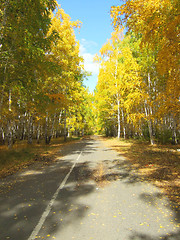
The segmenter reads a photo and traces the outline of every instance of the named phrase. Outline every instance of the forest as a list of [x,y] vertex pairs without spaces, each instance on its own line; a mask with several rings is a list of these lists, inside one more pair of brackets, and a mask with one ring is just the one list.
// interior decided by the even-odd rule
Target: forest
[[83,83],[88,74],[84,69],[83,59],[80,55],[79,43],[76,39],[75,29],[81,28],[81,21],[72,21],[69,15],[59,6],[55,0],[41,0],[33,1],[21,0],[17,1],[9,0],[1,0],[0,13],[0,145],[7,145],[10,150],[15,142],[25,141],[29,144],[44,142],[48,145],[52,138],[64,137],[64,140],[72,135],[79,136],[91,134],[100,134],[122,138],[140,138],[148,141],[152,144],[157,143],[168,143],[177,144],[180,138],[180,125],[179,116],[180,110],[179,51],[179,26],[180,20],[178,0],[126,0],[122,6],[111,6],[111,16],[114,29],[112,36],[102,47],[94,60],[100,63],[98,82],[94,93],[90,93]]
[[0,67],[0,79],[1,83],[0,90],[0,138],[1,144],[8,144],[9,149],[18,140],[26,140],[30,145],[33,141],[40,142],[43,138],[47,145],[50,143],[52,137],[64,136],[65,140],[71,134],[81,135],[89,131],[91,125],[87,123],[92,110],[87,106],[91,106],[91,97],[87,90],[83,85],[83,78],[87,75],[83,69],[83,60],[79,53],[79,44],[76,39],[74,28],[80,28],[81,24],[79,21],[71,21],[70,16],[53,0],[41,0],[33,2],[24,0],[16,1],[11,0],[9,1],[1,1],[0,20],[1,20]]
[[[179,26],[180,20],[179,9],[179,1],[159,0],[151,1],[127,0],[124,5],[111,8],[111,15],[114,28],[111,39],[105,43],[96,57],[96,61],[100,62],[101,66],[99,76],[95,97],[98,118],[98,130],[103,130],[107,136],[116,136],[125,138],[134,137],[149,140],[151,144],[158,143],[170,143],[177,144],[180,136],[179,127],[180,99],[180,91],[179,44]],[[127,30],[124,37],[123,29]]]

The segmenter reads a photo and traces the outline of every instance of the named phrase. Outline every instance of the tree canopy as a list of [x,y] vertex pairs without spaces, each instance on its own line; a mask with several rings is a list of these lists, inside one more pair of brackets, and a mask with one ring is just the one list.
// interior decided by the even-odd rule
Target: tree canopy
[[75,29],[81,27],[81,21],[72,21],[69,15],[59,6],[55,0],[39,0],[35,1],[23,0],[16,1],[10,0],[1,0],[0,11],[0,138],[1,144],[7,143],[10,149],[16,140],[26,140],[30,145],[35,139],[38,143],[43,139],[48,145],[53,137],[64,136],[65,140],[67,136],[89,134],[95,132],[112,136],[128,138],[135,137],[147,139],[153,144],[157,141],[164,143],[168,142],[177,143],[180,136],[180,128],[179,116],[180,112],[179,45],[179,0],[158,0],[154,1],[144,0],[127,0],[120,6],[112,6],[111,11],[112,22],[114,27],[111,38],[104,44],[94,59],[100,63],[98,82],[94,93],[90,93],[83,83],[83,79],[87,76],[84,67],[84,61],[80,53],[80,45],[76,38]]
[[63,136],[65,137],[72,132],[81,133],[85,133],[89,131],[86,115],[89,111],[87,107],[89,94],[85,89],[83,85],[83,79],[85,75],[83,68],[83,59],[80,55],[79,50],[79,43],[76,39],[74,29],[80,27],[81,23],[78,21],[72,21],[69,15],[54,1],[40,0],[33,2],[27,0],[23,1],[1,1],[0,18],[1,18],[0,35],[0,56],[1,60],[0,67],[0,79],[1,83],[0,90],[0,119],[1,143],[8,142],[8,146],[11,147],[13,142],[19,139],[27,139],[30,144],[35,138],[37,142],[44,138],[46,143],[49,143],[52,137]]
[[[149,138],[153,145],[155,139],[161,142],[171,141],[176,144],[179,137],[180,84],[179,77],[179,19],[179,1],[162,0],[152,1],[127,0],[120,6],[112,6],[111,11],[111,15],[114,28],[114,32],[111,39],[101,48],[100,55],[95,59],[101,61],[100,73],[99,74],[96,94],[97,112],[99,124],[99,130],[109,135],[128,137],[132,136]],[[126,32],[125,37],[118,37],[124,28]]]

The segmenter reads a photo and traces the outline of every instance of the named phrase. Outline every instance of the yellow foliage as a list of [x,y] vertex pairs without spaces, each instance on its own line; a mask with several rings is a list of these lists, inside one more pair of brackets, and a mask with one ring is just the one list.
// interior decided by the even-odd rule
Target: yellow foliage
[[171,109],[177,113],[179,108],[180,86],[179,75],[180,77],[179,66],[179,59],[180,47],[179,42],[180,34],[179,25],[180,21],[179,8],[179,0],[173,0],[175,1],[167,0],[127,0],[123,5],[111,8],[111,16],[113,19],[113,23],[114,27],[118,29],[120,27],[125,23],[128,28],[136,34],[140,34],[142,37],[141,46],[143,47],[148,44],[148,47],[157,52],[157,68],[159,72],[162,76],[166,76],[166,83],[165,96],[164,100],[168,111]]

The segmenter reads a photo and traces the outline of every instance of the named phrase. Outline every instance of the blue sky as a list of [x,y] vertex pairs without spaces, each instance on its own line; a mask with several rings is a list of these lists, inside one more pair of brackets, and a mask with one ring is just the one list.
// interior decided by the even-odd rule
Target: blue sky
[[84,57],[85,63],[85,70],[92,72],[92,76],[88,78],[87,82],[86,80],[84,85],[88,86],[90,91],[92,92],[96,86],[98,73],[98,64],[93,63],[93,58],[96,53],[98,53],[102,46],[111,36],[113,29],[111,25],[110,10],[111,6],[115,5],[119,5],[123,2],[119,0],[58,0],[58,2],[65,11],[70,16],[72,20],[79,20],[83,23],[79,33],[77,30],[76,35],[77,40],[79,40],[80,44],[80,54]]

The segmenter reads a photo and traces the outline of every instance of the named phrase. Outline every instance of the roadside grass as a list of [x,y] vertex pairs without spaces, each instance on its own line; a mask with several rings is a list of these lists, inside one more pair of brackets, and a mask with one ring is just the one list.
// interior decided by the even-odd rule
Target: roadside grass
[[21,169],[26,167],[30,165],[35,162],[41,162],[44,164],[48,164],[56,160],[57,156],[57,152],[58,152],[58,156],[60,156],[59,149],[64,145],[70,144],[73,141],[81,139],[77,137],[67,138],[67,140],[65,143],[63,137],[62,138],[52,139],[50,144],[48,145],[43,142],[43,141],[39,144],[35,143],[31,144],[27,144],[27,141],[21,141],[17,142],[14,144],[12,149],[8,149],[8,147],[4,145],[0,147],[0,178],[5,177],[14,173]]
[[126,140],[122,139],[118,140],[117,138],[103,138],[106,144],[116,151],[121,155],[126,157],[132,163],[132,167],[137,170],[137,171],[142,180],[154,182],[153,183],[157,186],[161,188],[168,196],[171,200],[180,205],[180,155],[179,148],[180,150],[180,145],[150,145],[149,143],[136,140]]

